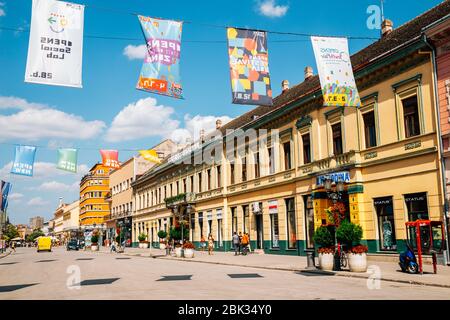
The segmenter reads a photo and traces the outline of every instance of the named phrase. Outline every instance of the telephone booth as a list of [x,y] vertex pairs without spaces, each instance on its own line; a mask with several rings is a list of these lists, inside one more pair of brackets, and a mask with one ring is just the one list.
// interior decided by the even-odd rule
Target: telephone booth
[[418,256],[419,271],[422,275],[423,273],[422,254],[431,254],[433,261],[433,269],[435,274],[437,271],[437,254],[441,254],[445,248],[445,235],[442,221],[420,220],[405,223],[407,230],[407,239],[411,246]]

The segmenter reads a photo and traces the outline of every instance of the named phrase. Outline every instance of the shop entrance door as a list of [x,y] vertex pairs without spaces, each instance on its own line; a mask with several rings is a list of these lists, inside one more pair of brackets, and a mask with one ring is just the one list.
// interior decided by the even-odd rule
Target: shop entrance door
[[257,214],[259,215],[255,215],[256,223],[256,229],[257,239],[256,248],[259,249],[263,249],[263,218],[262,214]]

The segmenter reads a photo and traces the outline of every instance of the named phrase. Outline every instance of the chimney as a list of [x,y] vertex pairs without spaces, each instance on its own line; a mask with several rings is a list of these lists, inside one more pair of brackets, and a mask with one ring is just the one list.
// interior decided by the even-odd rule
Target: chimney
[[381,27],[382,37],[384,37],[393,31],[393,22],[391,20],[387,19],[386,19],[382,22]]
[[313,68],[311,66],[307,66],[306,68],[305,66],[304,73],[304,79],[306,80],[313,76]]
[[289,89],[289,81],[287,80],[283,80],[281,84],[282,88],[282,93],[283,93]]
[[216,130],[219,130],[220,129],[222,125],[222,121],[219,119],[217,119],[216,122]]

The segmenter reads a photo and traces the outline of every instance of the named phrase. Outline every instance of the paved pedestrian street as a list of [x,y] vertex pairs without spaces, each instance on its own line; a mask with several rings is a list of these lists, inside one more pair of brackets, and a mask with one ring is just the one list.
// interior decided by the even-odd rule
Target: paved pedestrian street
[[0,259],[0,300],[19,299],[190,299],[198,300],[219,299],[233,300],[248,299],[307,299],[311,300],[324,299],[429,299],[434,300],[450,298],[450,288],[443,288],[381,281],[379,289],[369,289],[365,279],[342,277],[303,273],[296,271],[273,270],[251,267],[234,266],[206,263],[189,263],[184,261],[118,254],[105,252],[68,251],[60,247],[49,253],[45,252],[37,253],[34,248],[17,248],[17,252]]

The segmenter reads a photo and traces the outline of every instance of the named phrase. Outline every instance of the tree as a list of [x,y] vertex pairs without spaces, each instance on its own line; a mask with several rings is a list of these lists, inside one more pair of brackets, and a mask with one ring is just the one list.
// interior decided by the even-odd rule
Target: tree
[[34,242],[36,238],[38,238],[40,236],[44,236],[45,234],[39,229],[35,229],[31,234],[26,237],[26,241],[30,242]]
[[12,239],[18,237],[19,235],[19,233],[16,227],[12,224],[8,223],[6,226],[6,230],[4,234],[8,239]]

